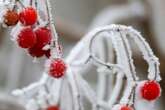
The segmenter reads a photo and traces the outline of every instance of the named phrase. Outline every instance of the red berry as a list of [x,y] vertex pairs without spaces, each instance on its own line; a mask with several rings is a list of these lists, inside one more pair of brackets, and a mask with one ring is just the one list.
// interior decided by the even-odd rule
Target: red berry
[[19,19],[22,24],[27,26],[28,25],[32,25],[36,23],[37,19],[37,11],[32,7],[27,7],[25,8],[21,11],[19,15]]
[[112,109],[113,110],[133,110],[133,108],[129,106],[125,105],[123,105],[117,104],[119,105],[115,105]]
[[42,48],[39,48],[35,46],[33,47],[28,49],[29,54],[33,57],[42,57],[45,53],[44,49],[43,51]]
[[61,78],[63,75],[64,77],[64,75],[66,71],[66,67],[67,69],[66,65],[62,59],[58,58],[53,60],[52,60],[50,64],[49,73],[49,75],[55,78]]
[[51,33],[50,29],[44,28],[46,27],[40,27],[42,28],[37,28],[39,29],[35,30],[35,33],[37,38],[37,42],[35,46],[39,48],[43,48],[43,47],[51,42]]
[[134,110],[130,107],[128,106],[125,106],[121,107],[121,110]]
[[5,14],[4,15],[4,22],[7,26],[11,26],[16,25],[19,19],[19,16],[16,11],[11,10],[7,10]]
[[36,42],[36,38],[35,34],[32,29],[31,27],[23,27],[25,28],[21,29],[18,35],[17,41],[19,46],[23,48],[30,48],[34,46]]
[[45,110],[60,110],[58,106],[50,106]]
[[157,99],[160,95],[161,89],[159,83],[158,83],[155,81],[146,81],[142,87],[141,90],[141,96],[145,99],[149,101],[151,101]]

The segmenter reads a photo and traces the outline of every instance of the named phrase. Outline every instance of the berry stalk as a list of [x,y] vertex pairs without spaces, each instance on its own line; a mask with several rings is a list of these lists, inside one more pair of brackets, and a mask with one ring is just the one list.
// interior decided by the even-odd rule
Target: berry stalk
[[[51,49],[51,58],[57,57],[61,57],[60,52],[58,46],[59,48],[58,39],[58,35],[56,31],[55,25],[52,14],[51,11],[52,13],[52,8],[49,0],[46,0],[46,4],[48,13],[48,17],[49,23],[52,33]],[[54,48],[55,46],[56,50],[54,50]]]

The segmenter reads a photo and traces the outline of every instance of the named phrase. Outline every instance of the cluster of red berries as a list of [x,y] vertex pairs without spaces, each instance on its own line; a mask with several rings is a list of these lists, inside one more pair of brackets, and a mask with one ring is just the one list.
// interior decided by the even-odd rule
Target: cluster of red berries
[[50,50],[46,50],[42,49],[45,48],[43,47],[50,44],[51,40],[51,33],[50,29],[49,29],[45,27],[40,27],[33,31],[32,27],[26,26],[28,27],[23,27],[20,31],[18,35],[17,40],[18,45],[22,48],[28,49],[28,52],[31,56],[36,57],[43,57],[41,56],[46,55],[48,58],[49,56]]
[[24,25],[26,26],[35,24],[37,20],[37,12],[34,8],[29,6],[29,7],[22,8],[24,9],[22,11],[18,13],[17,11],[13,9],[13,10],[9,9],[8,8],[4,14],[4,23],[8,26],[12,26],[16,25],[19,21]]
[[[16,38],[17,43],[19,46],[20,47],[24,49],[27,49],[28,53],[33,57],[41,57],[45,55],[45,56],[49,58],[50,56],[50,49],[46,50],[43,49],[45,49],[44,47],[51,44],[50,43],[52,38],[50,29],[46,27],[38,27],[34,29],[34,27],[36,27],[37,26],[38,16],[36,9],[32,7],[26,7],[18,13],[14,10],[7,10],[5,14],[4,15],[4,23],[8,26],[13,26],[17,24],[19,21],[22,26],[17,35]],[[51,60],[50,66],[48,71],[49,75],[55,78],[59,78],[63,76],[64,76],[66,69],[66,65],[62,59],[56,58],[58,59]],[[58,47],[60,51],[61,50],[61,46]]]
[[33,57],[42,57],[44,55],[48,57],[50,56],[50,50],[43,50],[44,46],[48,45],[51,41],[51,32],[49,28],[45,27],[38,27],[37,29],[33,29],[33,28],[37,21],[37,10],[32,7],[26,7],[18,14],[16,11],[12,10],[7,10],[4,16],[4,23],[8,26],[13,26],[17,24],[18,22],[19,21],[23,26],[20,30],[17,37],[17,42],[20,47],[28,50],[28,53]]

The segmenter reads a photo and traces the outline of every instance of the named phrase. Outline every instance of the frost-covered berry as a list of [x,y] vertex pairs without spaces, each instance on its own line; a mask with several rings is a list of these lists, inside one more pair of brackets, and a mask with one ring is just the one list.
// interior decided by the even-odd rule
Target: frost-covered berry
[[45,27],[41,27],[37,29],[36,28],[35,33],[37,38],[37,42],[35,46],[39,48],[42,48],[47,45],[51,42],[51,33],[50,29],[49,29]]
[[34,33],[32,28],[30,27],[25,27],[23,28],[22,28],[18,34],[17,38],[17,42],[20,47],[23,48],[30,48],[34,46],[37,40],[36,37],[35,33]]
[[112,109],[113,110],[133,110],[133,108],[129,106],[125,105],[123,105],[117,104],[119,105],[115,105]]
[[28,53],[33,57],[37,57],[37,58],[41,57],[45,54],[45,50],[41,49],[43,48],[39,48],[35,46],[33,47],[28,49]]
[[13,26],[16,25],[19,20],[19,16],[16,11],[12,10],[7,10],[4,15],[3,18],[5,19],[3,21],[5,25],[9,26]]
[[146,81],[141,88],[141,91],[140,91],[142,98],[147,99],[145,100],[151,101],[156,99],[160,96],[161,92],[161,89],[159,83],[158,83],[155,81]]
[[49,71],[49,75],[55,78],[62,78],[60,77],[64,76],[65,73],[67,68],[66,65],[62,59],[58,58],[55,59],[50,62]]
[[19,14],[19,19],[22,24],[27,26],[28,25],[32,25],[36,23],[37,19],[37,13],[36,9],[35,9],[32,7],[27,7],[23,9]]
[[60,110],[58,106],[50,106],[45,110]]

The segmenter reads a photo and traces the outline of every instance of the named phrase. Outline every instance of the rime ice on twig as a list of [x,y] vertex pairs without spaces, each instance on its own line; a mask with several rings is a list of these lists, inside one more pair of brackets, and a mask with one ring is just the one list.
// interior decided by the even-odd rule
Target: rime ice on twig
[[[92,110],[96,110],[100,108],[103,109],[112,109],[113,105],[117,103],[130,105],[134,104],[134,98],[136,85],[139,80],[133,63],[132,54],[128,41],[128,37],[133,38],[135,42],[139,47],[142,52],[144,58],[147,62],[149,64],[148,77],[149,80],[155,80],[160,81],[159,70],[159,64],[158,60],[152,51],[148,44],[140,34],[140,33],[130,27],[119,25],[111,25],[109,26],[101,27],[94,30],[87,34],[75,47],[71,52],[69,56],[66,60],[68,65],[68,69],[65,76],[62,80],[68,81],[72,93],[71,97],[73,98],[74,108],[76,110],[83,110],[81,97],[86,97],[92,105]],[[62,85],[61,82],[63,81],[55,80],[50,80],[51,78],[44,74],[39,82],[35,83],[30,86],[25,88],[18,91],[12,92],[16,95],[20,97],[28,102],[33,106],[37,106],[37,100],[46,100],[50,101],[54,100],[43,97],[39,97],[35,98],[37,94],[41,94],[41,91],[45,93],[44,85],[51,86],[49,89],[51,89],[47,95],[51,94],[55,100],[59,98],[60,93],[59,91]],[[93,49],[91,45],[96,45],[93,39],[103,32],[106,39],[111,39],[117,58],[116,64],[112,64],[108,62],[101,60],[104,56],[101,52],[99,57],[96,57],[94,53],[93,54]],[[94,63],[97,67],[97,71],[99,75],[98,92],[94,91],[89,84],[82,76],[85,71],[81,66],[86,64],[86,61],[88,61],[87,68],[91,68]],[[109,94],[109,99],[104,101],[105,91],[105,86],[107,85],[105,81],[105,75],[111,75],[116,75],[116,82],[114,86],[113,90],[111,94]],[[121,91],[122,86],[124,77],[126,77],[127,83],[124,91]],[[118,101],[118,98],[120,93],[124,93],[123,94]],[[99,93],[99,96],[97,97],[96,93]],[[53,94],[57,94],[54,97]],[[102,35],[98,37],[103,37]],[[63,100],[62,98],[58,100]],[[58,103],[58,101],[55,102]]]

